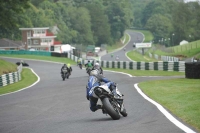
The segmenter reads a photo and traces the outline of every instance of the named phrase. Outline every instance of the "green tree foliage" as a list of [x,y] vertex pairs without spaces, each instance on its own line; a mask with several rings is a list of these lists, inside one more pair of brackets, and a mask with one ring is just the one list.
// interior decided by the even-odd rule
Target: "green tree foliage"
[[[27,17],[22,15],[24,12],[29,6],[29,0],[0,0],[0,33],[0,37],[10,38],[11,39],[18,38],[19,36],[15,34],[16,29],[18,29],[18,28],[23,20],[22,21],[23,17],[26,21],[27,19]],[[25,25],[28,25],[26,24],[30,22],[25,22]]]
[[111,29],[111,35],[114,41],[114,42],[119,40],[122,37],[125,30],[125,29],[130,27],[130,25],[132,18],[126,19],[128,17],[125,17],[130,15],[125,13],[129,13],[128,6],[132,4],[124,0],[117,1],[109,0],[106,1],[104,1],[104,3],[106,6],[106,11],[105,11],[108,17]]
[[105,15],[103,10],[101,6],[96,4],[89,4],[86,6],[90,13],[91,18],[92,30],[95,44],[97,45],[95,46],[100,46],[100,45],[105,43],[107,44],[111,44],[111,41],[110,37],[111,39],[110,30],[110,25],[109,25],[107,16]]
[[155,40],[153,41],[157,41],[157,43],[160,38],[167,38],[169,34],[173,31],[173,27],[171,22],[170,19],[169,19],[166,17],[160,14],[156,14],[152,16],[148,19],[148,20],[146,24],[145,28],[149,29],[152,33],[154,33],[155,38],[154,38]]
[[87,44],[94,44],[93,37],[91,29],[91,19],[89,13],[89,12],[86,8],[82,7],[72,7],[68,9],[69,13],[70,21],[71,25],[70,28],[71,28],[76,31],[77,31],[77,36],[72,38],[72,43]]
[[175,38],[175,43],[177,43],[181,41],[182,41],[183,38],[188,38],[187,35],[188,37],[190,33],[190,29],[189,27],[191,26],[189,26],[191,22],[192,18],[192,13],[188,7],[188,4],[180,3],[177,7],[173,15],[173,19],[174,31],[175,35],[174,40]]
[[6,29],[13,28],[17,27],[19,23],[18,22],[18,14],[22,14],[23,13],[25,9],[29,7],[29,0],[0,0],[0,14],[1,18],[0,25],[1,29],[3,27]]

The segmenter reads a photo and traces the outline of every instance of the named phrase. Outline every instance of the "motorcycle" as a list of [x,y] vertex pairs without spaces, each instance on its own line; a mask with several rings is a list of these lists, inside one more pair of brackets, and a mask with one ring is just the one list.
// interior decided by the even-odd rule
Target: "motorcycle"
[[61,78],[62,76],[63,81],[67,78],[68,79],[70,74],[69,73],[67,69],[63,69],[61,74]]
[[87,72],[89,76],[90,75],[90,71],[93,69],[89,67],[87,68],[86,69],[86,74]]
[[79,68],[82,69],[82,64],[78,64]]
[[110,117],[114,120],[116,120],[120,119],[120,114],[125,117],[128,115],[124,106],[123,101],[123,94],[121,94],[116,85],[116,89],[115,89],[111,91],[109,88],[109,87],[111,84],[111,82],[104,84],[100,86],[92,88],[93,96],[100,99],[102,103],[103,107],[103,110],[102,108],[103,113],[110,115]]

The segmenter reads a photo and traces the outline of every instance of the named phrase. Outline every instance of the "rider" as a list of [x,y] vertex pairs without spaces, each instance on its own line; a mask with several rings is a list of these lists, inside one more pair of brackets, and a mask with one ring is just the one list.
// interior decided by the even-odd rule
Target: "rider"
[[89,59],[88,61],[85,65],[87,73],[89,69],[93,67],[92,63],[91,63]]
[[125,52],[126,50],[125,46],[124,48],[123,48]]
[[111,84],[109,88],[111,91],[116,89],[116,83],[112,82],[106,78],[104,77],[100,74],[99,74],[98,70],[92,70],[90,73],[89,80],[88,78],[88,83],[86,87],[86,91],[87,95],[86,96],[87,98],[90,102],[90,109],[93,113],[94,112],[99,109],[102,109],[102,105],[97,105],[98,99],[98,98],[93,97],[93,92],[92,88],[96,86],[100,86],[101,84],[101,82],[107,83],[110,82]]
[[67,67],[68,71],[71,76],[72,68],[70,64],[69,62],[67,65]]
[[77,61],[77,65],[81,65],[82,63],[80,57]]
[[103,70],[99,64],[98,60],[93,67],[92,70],[98,69],[96,70],[100,71],[98,72],[103,75]]
[[68,70],[67,65],[65,63],[61,68],[61,74],[63,74],[63,70]]
[[115,55],[112,53],[111,56],[111,58]]
[[119,60],[119,56],[117,54],[116,59],[117,60]]
[[82,68],[82,62],[80,58],[77,60],[77,65],[80,65]]

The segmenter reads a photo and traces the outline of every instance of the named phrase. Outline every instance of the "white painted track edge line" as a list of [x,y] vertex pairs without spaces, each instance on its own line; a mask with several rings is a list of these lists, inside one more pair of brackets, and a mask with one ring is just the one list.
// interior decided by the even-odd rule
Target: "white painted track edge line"
[[184,132],[189,133],[197,133],[191,129],[183,124],[175,118],[165,109],[163,109],[165,108],[153,100],[149,98],[149,97],[144,94],[138,86],[138,83],[135,84],[134,85],[134,86],[140,95],[144,96],[142,97],[144,98],[148,101],[155,105],[161,112],[162,113],[173,123],[178,127],[184,131]]

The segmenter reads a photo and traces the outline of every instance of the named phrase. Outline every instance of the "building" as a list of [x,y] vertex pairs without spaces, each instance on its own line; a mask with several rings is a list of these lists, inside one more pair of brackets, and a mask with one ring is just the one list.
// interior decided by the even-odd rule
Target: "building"
[[50,51],[50,47],[55,44],[61,44],[60,42],[56,41],[55,40],[56,36],[54,36],[54,34],[48,31],[49,29],[49,27],[42,27],[40,28],[20,28],[18,29],[22,31],[22,42],[24,45],[26,50],[30,49],[41,50]]

